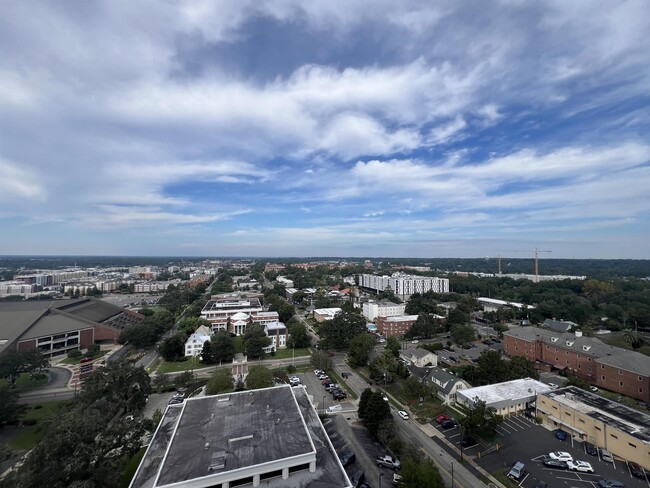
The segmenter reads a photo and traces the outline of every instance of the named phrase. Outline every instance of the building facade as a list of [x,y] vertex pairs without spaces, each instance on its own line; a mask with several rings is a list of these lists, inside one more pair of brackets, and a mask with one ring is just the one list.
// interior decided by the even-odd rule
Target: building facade
[[464,380],[456,376],[452,373],[442,368],[433,368],[431,372],[431,381],[435,386],[437,396],[442,400],[445,405],[451,405],[456,403],[456,395],[459,390],[469,389],[470,385]]
[[614,455],[641,465],[645,470],[650,470],[650,415],[641,412],[575,387],[568,387],[540,394],[537,403],[537,416],[542,419],[542,425],[550,430],[563,429],[581,441],[588,442],[609,451]]
[[608,345],[598,339],[583,336],[579,330],[574,333],[561,333],[534,327],[520,327],[504,332],[503,349],[510,356],[523,356],[536,363],[540,369],[557,369],[585,380],[593,385],[650,403],[650,357],[636,352]]
[[370,274],[365,274],[359,275],[359,285],[366,288],[380,292],[387,290],[389,287],[397,296],[409,296],[415,293],[424,293],[430,291],[437,293],[449,293],[449,280],[444,278],[420,276],[409,275],[401,273],[395,273],[391,276],[381,276]]
[[438,358],[436,354],[430,351],[417,347],[419,348],[409,348],[400,350],[400,357],[414,366],[421,368],[428,366],[436,367]]
[[373,321],[378,317],[400,316],[404,314],[406,304],[398,304],[387,301],[382,301],[378,302],[374,301],[369,301],[362,304],[362,313],[369,321]]
[[211,331],[208,327],[204,326],[200,326],[194,333],[190,335],[185,344],[185,356],[190,357],[201,356],[205,342],[210,340],[211,336]]
[[377,331],[384,337],[396,336],[400,337],[407,333],[416,322],[418,317],[417,315],[398,315],[400,316],[378,317],[376,320]]
[[320,323],[325,321],[332,320],[336,314],[341,313],[341,308],[335,307],[336,308],[315,309],[313,312],[313,316],[316,321]]
[[265,333],[272,341],[270,345],[272,346],[274,350],[287,348],[288,333],[287,328],[283,322],[276,322],[265,324]]

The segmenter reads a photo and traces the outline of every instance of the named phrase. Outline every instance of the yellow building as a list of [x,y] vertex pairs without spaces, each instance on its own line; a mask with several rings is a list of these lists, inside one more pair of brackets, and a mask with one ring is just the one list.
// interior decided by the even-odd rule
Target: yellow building
[[609,451],[615,456],[625,460],[632,461],[650,471],[650,415],[644,413],[597,395],[575,387],[567,387],[538,395],[537,413],[545,427],[552,430],[559,429],[566,431],[577,440],[590,443]]

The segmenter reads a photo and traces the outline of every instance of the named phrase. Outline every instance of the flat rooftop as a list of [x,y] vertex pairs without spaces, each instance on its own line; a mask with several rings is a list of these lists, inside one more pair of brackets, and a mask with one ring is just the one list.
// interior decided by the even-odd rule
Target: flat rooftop
[[524,378],[496,384],[482,386],[458,391],[458,395],[465,397],[472,400],[477,397],[488,405],[495,403],[509,401],[514,401],[518,399],[530,397],[540,393],[546,392],[552,390],[549,386],[539,381],[529,378]]
[[218,486],[226,475],[236,475],[240,471],[245,479],[256,466],[260,466],[260,472],[275,470],[273,463],[296,460],[295,464],[305,463],[305,459],[316,461],[316,472],[302,471],[290,474],[289,479],[273,478],[264,481],[264,487],[308,487],[312,488],[345,487],[350,485],[336,454],[304,389],[284,386],[190,399],[181,404],[168,407],[132,483],[132,487],[155,488],[169,486]]
[[589,416],[645,442],[650,444],[650,415],[610,400],[599,395],[572,386],[544,393],[544,395],[557,402]]

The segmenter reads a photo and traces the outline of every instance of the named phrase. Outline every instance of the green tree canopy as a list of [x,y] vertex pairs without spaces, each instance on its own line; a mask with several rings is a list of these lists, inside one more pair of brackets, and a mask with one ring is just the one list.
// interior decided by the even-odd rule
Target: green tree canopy
[[289,338],[287,342],[287,347],[292,348],[302,348],[311,346],[311,339],[308,333],[306,326],[300,321],[292,318],[289,322],[287,329],[289,333]]
[[459,404],[458,407],[464,415],[459,421],[464,434],[471,436],[493,436],[497,428],[503,420],[503,417],[497,414],[495,409],[491,407],[487,407],[485,402],[480,400],[476,400],[473,407],[467,407]]
[[184,334],[176,334],[164,340],[159,347],[159,351],[162,357],[167,361],[177,361],[180,359],[184,358],[185,339]]
[[406,335],[409,337],[429,338],[436,334],[438,327],[435,319],[428,313],[420,313],[417,318],[416,322],[411,328]]
[[366,393],[364,401],[359,403],[359,418],[361,419],[371,435],[376,438],[379,431],[379,426],[383,420],[391,417],[390,408],[388,402],[383,399],[383,393],[379,391],[371,391],[371,393]]
[[49,361],[38,349],[34,348],[35,349],[11,351],[0,356],[0,377],[8,378],[10,385],[15,385],[16,380],[21,373],[27,373],[33,378],[42,378],[48,371]]
[[211,348],[214,362],[217,363],[232,361],[235,355],[235,348],[233,340],[230,334],[225,331],[220,331],[211,337]]
[[321,338],[321,347],[325,349],[331,349],[342,350],[348,348],[351,339],[354,337],[367,331],[364,318],[359,314],[351,312],[341,312],[331,320],[322,323],[319,330]]
[[252,324],[247,326],[246,331],[243,337],[243,343],[246,356],[250,358],[259,358],[264,356],[264,348],[272,343],[271,339],[265,335],[266,334],[262,325]]
[[398,358],[401,347],[401,344],[399,340],[396,336],[391,336],[386,339],[385,350],[390,354]]
[[207,384],[206,391],[207,395],[212,395],[231,392],[234,390],[234,383],[231,370],[228,368],[217,370],[211,377]]
[[470,325],[464,325],[456,324],[451,328],[450,333],[451,337],[456,344],[463,345],[476,340],[476,332],[474,328]]
[[367,332],[359,334],[351,339],[349,345],[349,352],[348,354],[351,364],[358,367],[367,365],[370,353],[376,344],[375,338]]
[[248,389],[257,389],[269,387],[273,386],[274,382],[274,377],[272,371],[265,367],[260,365],[255,365],[250,367],[248,373],[246,377],[246,385]]
[[19,419],[26,410],[28,406],[18,403],[18,392],[12,389],[8,386],[4,386],[0,388],[0,428],[7,423],[13,422]]
[[444,488],[445,486],[439,471],[430,459],[424,459],[419,461],[409,457],[402,460],[401,473],[402,478],[399,483],[399,487],[410,488]]

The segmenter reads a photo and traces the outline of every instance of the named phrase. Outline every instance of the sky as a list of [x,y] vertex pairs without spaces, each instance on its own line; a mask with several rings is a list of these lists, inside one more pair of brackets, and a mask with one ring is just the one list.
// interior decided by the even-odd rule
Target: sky
[[44,254],[254,256],[449,257],[532,256],[535,248],[552,251],[552,258],[650,258],[650,3],[646,0],[480,0],[472,1],[294,0],[179,1],[167,0],[43,1],[4,1],[0,18],[0,254]]

